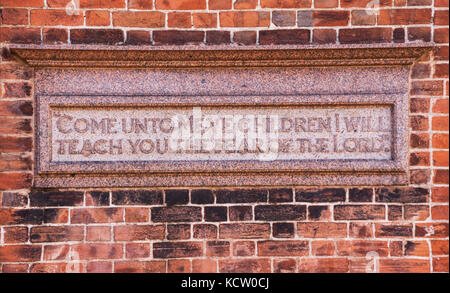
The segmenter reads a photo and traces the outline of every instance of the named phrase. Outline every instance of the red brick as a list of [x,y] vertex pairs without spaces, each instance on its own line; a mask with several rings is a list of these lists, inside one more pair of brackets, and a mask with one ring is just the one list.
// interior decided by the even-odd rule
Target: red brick
[[153,7],[153,1],[143,0],[127,0],[128,2],[128,9],[136,9],[147,10],[151,10]]
[[0,262],[31,262],[40,260],[42,247],[39,245],[9,245],[7,246],[0,246]]
[[339,29],[339,39],[341,43],[355,43],[386,42],[391,41],[392,37],[392,28],[355,28],[353,29]]
[[[25,189],[31,187],[32,179],[32,174],[28,173],[0,173],[0,190],[4,190],[11,189],[9,190],[21,189]],[[2,148],[2,146],[0,142],[0,151]],[[1,141],[2,137],[0,137]]]
[[36,263],[31,265],[30,270],[31,273],[79,273],[84,272],[84,264],[76,262],[72,262],[74,263]]
[[44,5],[44,0],[2,0],[2,7],[26,7],[24,8],[33,7],[43,7]]
[[114,241],[126,241],[147,240],[160,239],[164,239],[165,235],[165,227],[162,225],[125,225],[121,226],[114,226]]
[[395,224],[387,223],[385,224],[375,224],[375,234],[376,238],[385,238],[385,237],[389,238],[408,237],[412,237],[413,229],[412,225],[410,224]]
[[233,242],[232,247],[233,252],[233,256],[254,256],[255,254],[255,246],[256,248],[255,242],[251,241],[235,241],[237,242]]
[[352,10],[351,19],[351,24],[354,25],[374,25],[376,24],[376,20],[377,18],[375,14],[368,14],[367,11],[363,10]]
[[315,27],[326,26],[346,26],[348,25],[350,16],[349,11],[339,10],[340,11],[334,10],[321,10],[319,11],[313,11],[313,15],[314,25]]
[[138,27],[153,28],[164,27],[165,23],[165,14],[160,12],[153,11],[151,12],[129,11],[120,11],[118,12],[113,12],[113,25],[123,27]]
[[429,24],[431,21],[431,9],[424,8],[422,9],[396,9],[380,10],[378,17],[378,25],[397,25],[420,24]]
[[433,188],[432,189],[432,201],[435,202],[449,202],[449,188],[447,187],[435,187]]
[[0,154],[0,171],[31,171],[32,166],[32,162],[31,155],[23,155],[9,154],[5,153],[7,154]]
[[86,271],[88,273],[112,273],[113,269],[112,268],[112,262],[107,262],[100,261],[96,262],[90,262],[87,264]]
[[28,10],[26,9],[18,9],[14,8],[8,9],[10,8],[5,8],[1,10],[2,16],[2,23],[8,25],[27,25],[28,23]]
[[433,183],[438,184],[449,184],[449,170],[447,169],[445,170],[434,170],[433,173]]
[[298,235],[302,238],[343,238],[347,237],[347,223],[317,222],[311,223],[298,223],[297,226]]
[[210,241],[206,242],[206,256],[211,257],[228,257],[230,254],[230,242],[226,241]]
[[103,259],[119,259],[123,257],[123,246],[120,244],[78,244],[72,246],[72,250],[77,253],[80,260]]
[[300,258],[298,271],[301,273],[344,273],[348,272],[349,268],[349,263],[348,259],[344,258]]
[[77,14],[70,15],[64,10],[49,10],[46,9],[42,10],[31,10],[30,15],[30,21],[31,25],[38,26],[55,26],[59,25],[68,26],[78,26],[83,25],[84,19],[83,14],[75,15]]
[[[16,137],[0,136],[0,152],[27,152],[31,151],[32,145],[32,139],[29,137]],[[11,179],[19,177],[24,178],[22,174],[19,174],[15,175],[10,175]],[[7,174],[3,174],[4,178],[8,178]],[[2,185],[1,182],[0,180],[0,185]]]
[[126,258],[130,259],[137,258],[148,258],[150,255],[150,244],[148,243],[127,243],[125,247],[125,252]]
[[436,257],[434,258],[433,259],[433,272],[444,272],[448,273],[449,271],[449,257]]
[[436,10],[434,16],[434,25],[449,25],[449,11],[448,9],[446,10]]
[[449,241],[447,240],[431,240],[431,244],[432,252],[433,256],[444,255],[448,256],[449,252]]
[[385,219],[385,207],[380,205],[334,205],[334,218],[337,220],[380,220]]
[[238,260],[240,259],[220,260],[219,263],[219,272],[222,273],[271,273],[271,268],[270,259],[259,258],[257,259],[246,259]]
[[71,223],[79,224],[84,223],[84,224],[93,223],[112,223],[123,222],[123,208],[83,208],[81,209],[76,209],[72,210],[71,215]]
[[350,223],[349,232],[349,236],[353,238],[373,238],[373,228],[371,223]]
[[[185,12],[171,12],[173,13],[168,13],[168,27],[173,28],[191,28],[192,24],[191,13]],[[162,27],[162,23],[161,21],[161,25]]]
[[4,243],[24,243],[28,241],[28,228],[26,227],[4,227]]
[[27,273],[28,271],[28,264],[3,264],[1,272],[4,273]]
[[187,259],[170,259],[172,260],[168,260],[168,273],[190,273],[192,272],[191,267],[191,261]]
[[[344,8],[355,8],[353,7],[365,8],[369,6],[367,5],[371,2],[374,3],[370,0],[341,0],[341,7]],[[391,6],[392,0],[380,0],[378,5],[381,7]],[[374,8],[374,6],[370,6],[370,8]]]
[[0,118],[0,133],[5,134],[10,134],[14,135],[15,134],[19,135],[24,134],[30,134],[32,133],[31,120],[29,119],[22,119],[4,118]]
[[405,220],[419,221],[423,221],[429,218],[429,207],[425,205],[405,205],[404,208],[404,216]]
[[377,253],[379,256],[383,257],[388,256],[388,245],[387,241],[362,240],[352,241],[346,240],[336,241],[337,249],[337,254],[340,256],[354,256],[365,257],[368,253],[373,251]]
[[434,30],[434,41],[437,43],[449,43],[449,29],[447,28],[437,28],[435,29]]
[[295,259],[274,259],[274,273],[296,273],[297,269],[297,263]]
[[221,239],[249,239],[268,238],[270,235],[270,225],[266,223],[244,223],[240,224],[221,224],[219,230],[219,234]]
[[390,251],[390,256],[402,256],[404,255],[403,250],[403,241],[390,241],[389,247]]
[[435,46],[433,50],[433,55],[435,60],[438,61],[440,60],[447,61],[449,60],[449,46],[447,45],[441,45],[439,46]]
[[195,259],[193,260],[192,261],[192,272],[195,273],[217,273],[217,261],[210,259]]
[[430,273],[430,264],[428,260],[418,259],[402,259],[397,258],[393,259],[379,259],[380,267],[380,273]]
[[233,0],[208,0],[208,8],[211,10],[227,10],[232,8],[232,4]]
[[449,147],[449,135],[446,133],[434,133],[432,137],[432,142],[433,148],[437,148],[448,149]]
[[156,9],[167,10],[195,10],[206,9],[206,0],[156,0],[155,5]]
[[416,223],[415,226],[415,237],[441,238],[450,236],[449,235],[449,224],[447,223],[443,223],[436,222],[432,223]]
[[46,245],[45,244],[44,249],[43,259],[46,260],[52,261],[57,260],[65,260],[69,259],[70,255],[70,246],[68,245]]
[[448,7],[449,5],[449,0],[435,0],[434,2],[434,6],[437,7]]
[[256,0],[235,0],[233,8],[236,9],[255,9],[258,3],[258,1]]
[[80,0],[80,8],[125,8],[125,0]]
[[433,206],[431,209],[432,220],[449,220],[449,206],[447,205],[440,205],[438,206]]
[[220,15],[220,21],[221,27],[270,27],[270,12],[244,11],[234,11],[232,12],[220,12],[219,17]]
[[109,26],[110,24],[110,14],[108,11],[104,11],[90,10],[92,11],[87,11],[85,12],[86,20],[86,25],[89,26]]
[[441,113],[445,114],[449,113],[449,100],[447,99],[437,99],[434,104],[432,108],[432,112],[435,113]]
[[149,221],[150,209],[148,208],[125,208],[125,221],[131,223],[143,222],[147,222]]
[[335,246],[334,241],[326,240],[319,240],[317,241],[312,241],[311,244],[311,249],[312,255],[317,256],[331,256],[335,255]]
[[3,79],[19,79],[28,80],[32,78],[33,76],[33,69],[15,62],[13,63],[4,63],[0,64],[0,78]]
[[312,4],[312,0],[282,0],[284,1],[276,0],[261,0],[261,7],[264,8],[310,8]]
[[337,8],[339,3],[339,0],[315,0],[314,3],[314,8]]
[[194,13],[193,16],[193,23],[194,27],[199,28],[213,28],[217,27],[217,14],[213,13]]
[[449,74],[449,64],[435,64],[434,67],[435,70],[434,71],[433,77],[436,78],[448,78]]
[[447,151],[434,151],[433,154],[433,165],[435,166],[444,167],[448,167],[449,165],[449,152]]
[[166,261],[121,261],[119,262],[115,262],[114,267],[114,272],[117,273],[166,273]]
[[86,241],[102,241],[107,242],[111,240],[111,227],[107,226],[88,226],[87,229]]

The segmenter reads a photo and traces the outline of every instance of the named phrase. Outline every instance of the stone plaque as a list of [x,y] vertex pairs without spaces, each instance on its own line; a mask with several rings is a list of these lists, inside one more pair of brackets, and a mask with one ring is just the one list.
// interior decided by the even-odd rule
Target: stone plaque
[[402,185],[408,183],[408,82],[410,66],[427,48],[400,45],[377,48],[351,47],[310,48],[292,47],[228,49],[143,48],[125,49],[83,47],[73,50],[53,48],[18,48],[13,52],[36,68],[36,166],[35,187],[181,186],[221,186],[354,185]]

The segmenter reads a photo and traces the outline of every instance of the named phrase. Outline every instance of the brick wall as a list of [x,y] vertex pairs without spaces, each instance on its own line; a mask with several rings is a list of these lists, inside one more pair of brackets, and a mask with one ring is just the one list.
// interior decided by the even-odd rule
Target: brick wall
[[[449,175],[448,76],[448,0],[380,0],[380,8],[377,13],[366,13],[367,0],[80,0],[80,14],[66,14],[67,0],[0,0],[1,14],[0,41],[3,47],[0,68],[0,271],[5,272],[267,272],[365,272],[372,267],[365,255],[373,251],[378,254],[379,272],[448,272]],[[398,43],[416,41],[434,42],[434,51],[418,61],[412,68],[410,89],[410,185],[406,187],[322,187],[314,189],[302,186],[279,188],[250,189],[237,186],[231,189],[167,189],[33,190],[33,70],[12,60],[7,49],[9,43],[44,44],[216,44],[251,44]]]

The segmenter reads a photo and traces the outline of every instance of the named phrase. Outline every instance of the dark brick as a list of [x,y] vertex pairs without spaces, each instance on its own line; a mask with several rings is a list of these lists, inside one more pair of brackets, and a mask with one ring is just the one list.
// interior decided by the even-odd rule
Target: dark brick
[[257,33],[254,31],[235,31],[233,35],[233,42],[239,45],[252,45],[256,44]]
[[273,232],[273,237],[278,238],[293,238],[295,235],[295,230],[294,223],[273,223],[273,229],[272,234]]
[[230,44],[231,40],[230,33],[229,31],[206,31],[206,43],[209,44],[213,45],[226,44]]
[[229,215],[230,221],[249,221],[253,220],[253,208],[250,206],[233,206],[229,207]]
[[385,219],[385,207],[381,205],[335,205],[334,208],[334,216],[335,220],[380,220]]
[[191,193],[191,203],[196,204],[210,204],[214,203],[214,196],[212,191],[211,190],[201,189],[199,190],[192,190]]
[[311,220],[320,220],[327,212],[328,214],[328,206],[309,206],[308,209],[308,218]]
[[429,193],[428,189],[411,187],[406,187],[404,188],[378,188],[375,190],[376,198],[376,202],[387,202],[408,203],[422,203],[427,202],[428,195]]
[[411,237],[413,233],[412,232],[412,225],[402,225],[382,224],[378,224],[380,225],[376,225],[376,237]]
[[298,220],[306,220],[306,206],[302,205],[263,205],[261,206],[255,206],[255,219],[258,220],[275,221]]
[[330,188],[320,189],[313,188],[309,189],[296,189],[296,202],[334,202],[345,201],[345,189],[341,188]]
[[13,137],[9,136],[9,137],[0,136],[0,152],[28,152],[32,150],[32,138],[28,137]]
[[127,31],[127,37],[126,44],[131,45],[150,45],[151,43],[150,31],[136,31],[132,30],[134,31]]
[[392,221],[401,220],[402,220],[403,216],[402,215],[403,211],[402,206],[393,205],[389,205],[388,208],[388,220]]
[[78,241],[82,241],[84,238],[84,228],[81,226],[41,226],[37,227],[32,227],[31,229],[30,238],[32,243],[39,242],[57,242]]
[[203,252],[203,247],[202,242],[162,242],[158,243],[153,243],[153,258],[169,258],[190,257],[195,257],[202,256]]
[[75,191],[38,191],[30,193],[30,205],[33,206],[43,207],[46,206],[50,207],[51,206],[81,206],[83,203],[83,192]]
[[112,45],[119,44],[124,42],[124,32],[119,29],[71,29],[70,34],[71,44],[105,44]]
[[293,200],[293,190],[291,189],[270,189],[269,192],[269,202],[273,203],[286,202],[292,202]]
[[35,224],[35,225],[43,223],[43,210],[39,209],[0,209],[0,225],[8,225],[31,224]]
[[373,43],[386,42],[391,41],[392,37],[392,28],[380,28],[363,28],[341,29],[339,31],[339,39],[342,44],[355,43]]
[[163,196],[162,191],[158,190],[123,190],[117,191],[112,192],[112,203],[116,205],[152,205],[163,204]]
[[216,222],[227,221],[227,207],[205,207],[205,221],[210,222]]
[[294,11],[273,11],[272,14],[272,23],[276,26],[281,27],[290,26],[294,26],[296,21],[296,15]]
[[109,192],[97,191],[87,191],[86,194],[86,205],[88,205],[91,203],[88,203],[88,197],[90,202],[91,201],[94,206],[108,206],[110,203],[110,194]]
[[213,240],[215,241],[208,241],[206,244],[206,256],[211,257],[226,257],[230,255],[230,242],[226,241],[219,241]]
[[188,206],[180,207],[177,206],[173,207],[156,207],[151,209],[151,218],[153,222],[198,222],[202,220],[202,216],[201,207],[194,207]]
[[261,30],[259,33],[259,40],[261,45],[280,44],[310,44],[310,30],[304,29],[287,29],[285,30]]
[[349,190],[349,201],[352,202],[372,202],[373,198],[373,189],[369,188],[363,188],[361,189],[357,188],[353,188]]
[[393,31],[393,39],[395,43],[404,43],[405,41],[405,29],[403,28],[395,28]]
[[64,223],[68,222],[68,209],[64,209],[52,208],[50,209],[44,209],[44,223]]
[[165,204],[169,206],[174,205],[178,205],[187,204],[189,201],[189,190],[165,190]]
[[198,44],[203,43],[204,39],[204,31],[191,31],[169,30],[162,31],[153,31],[153,38],[155,45],[177,45],[194,44]]
[[267,202],[267,190],[248,190],[243,189],[239,190],[218,190],[216,194],[217,198],[217,203],[246,203],[263,202]]
[[31,96],[32,86],[27,82],[6,82],[8,83],[4,83],[4,97],[21,98],[27,98]]

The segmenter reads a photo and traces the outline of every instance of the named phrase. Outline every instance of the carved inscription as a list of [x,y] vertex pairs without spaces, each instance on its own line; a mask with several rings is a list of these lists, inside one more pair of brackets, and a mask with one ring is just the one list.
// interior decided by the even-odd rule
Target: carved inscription
[[390,160],[392,156],[392,110],[390,106],[350,106],[342,106],[244,107],[142,107],[90,107],[80,108],[64,107],[52,108],[50,117],[51,129],[50,141],[52,162],[150,161],[259,160],[267,161],[276,160]]

